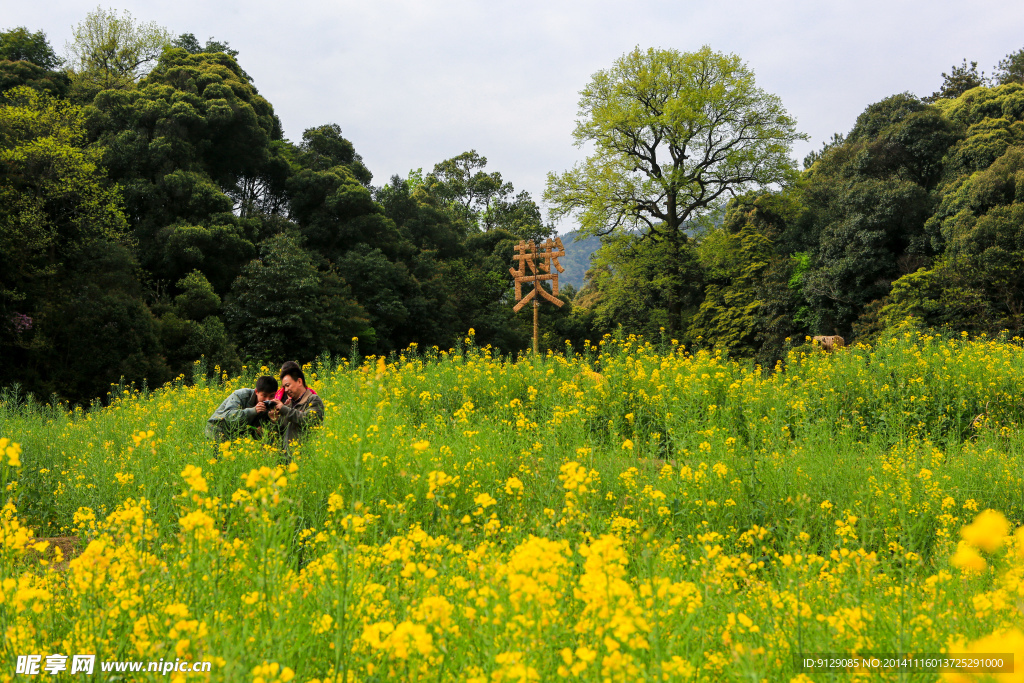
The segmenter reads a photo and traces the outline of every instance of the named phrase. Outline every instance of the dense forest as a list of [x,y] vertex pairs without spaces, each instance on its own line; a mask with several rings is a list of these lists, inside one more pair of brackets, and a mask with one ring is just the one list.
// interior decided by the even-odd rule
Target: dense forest
[[[249,362],[350,354],[356,337],[360,354],[457,345],[472,327],[476,343],[514,354],[529,348],[532,318],[512,313],[511,255],[518,240],[554,236],[553,218],[573,212],[572,173],[550,177],[546,199],[557,207],[550,217],[474,149],[378,185],[336,122],[308,128],[297,142],[285,139],[281,122],[227,42],[180,35],[122,14],[97,9],[78,25],[64,57],[58,56],[42,31],[14,27],[0,34],[0,385],[81,402],[102,396],[118,380],[156,385],[192,372],[196,359],[230,372]],[[540,343],[549,348],[578,347],[616,329],[725,351],[769,366],[807,334],[837,334],[866,341],[911,317],[917,324],[975,334],[1022,333],[1024,313],[1024,49],[1007,56],[988,79],[972,63],[953,68],[933,95],[896,94],[867,107],[851,129],[806,158],[801,172],[792,161],[693,203],[694,212],[648,223],[649,231],[625,224],[597,226],[582,220],[577,243],[566,238],[569,283],[561,289],[562,308],[544,308]],[[779,155],[799,136],[779,107]],[[598,75],[583,95],[601,90]]]

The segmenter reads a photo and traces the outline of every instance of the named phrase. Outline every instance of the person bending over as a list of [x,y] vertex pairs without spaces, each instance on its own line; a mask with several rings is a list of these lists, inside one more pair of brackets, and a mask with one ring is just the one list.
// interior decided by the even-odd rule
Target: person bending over
[[254,388],[245,388],[234,391],[220,404],[206,424],[205,433],[208,438],[221,442],[241,436],[250,436],[257,439],[262,437],[262,424],[268,417],[268,410],[273,404],[272,398],[279,387],[277,381],[272,376],[262,376],[257,379]]

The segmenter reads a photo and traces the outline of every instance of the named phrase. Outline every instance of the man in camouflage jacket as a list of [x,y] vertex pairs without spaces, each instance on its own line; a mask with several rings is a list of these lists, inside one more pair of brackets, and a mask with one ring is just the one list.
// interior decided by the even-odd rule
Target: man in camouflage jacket
[[272,376],[258,377],[254,388],[245,388],[234,391],[222,402],[208,420],[205,429],[206,436],[217,441],[224,441],[241,436],[250,436],[259,439],[262,435],[262,423],[269,417],[266,402],[272,399],[277,389],[277,382]]

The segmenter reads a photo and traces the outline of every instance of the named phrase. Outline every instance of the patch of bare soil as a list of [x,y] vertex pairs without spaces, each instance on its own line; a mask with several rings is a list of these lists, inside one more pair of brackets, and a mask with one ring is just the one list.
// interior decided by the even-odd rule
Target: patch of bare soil
[[[68,562],[82,552],[80,538],[72,536],[62,536],[60,537],[34,537],[34,543],[45,542],[49,545],[41,552],[31,549],[26,553],[26,559],[32,563],[42,559],[48,560],[57,571],[67,570]],[[57,554],[56,548],[60,548],[61,562],[55,562]]]

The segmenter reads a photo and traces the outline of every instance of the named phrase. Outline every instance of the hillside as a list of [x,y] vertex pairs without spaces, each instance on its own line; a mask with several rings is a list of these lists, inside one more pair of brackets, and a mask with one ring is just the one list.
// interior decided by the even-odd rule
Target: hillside
[[572,284],[578,291],[582,288],[586,272],[589,267],[592,255],[600,246],[600,238],[593,236],[586,237],[579,239],[577,231],[570,231],[561,236],[565,248],[566,256],[560,260],[565,270],[560,276],[560,284]]

